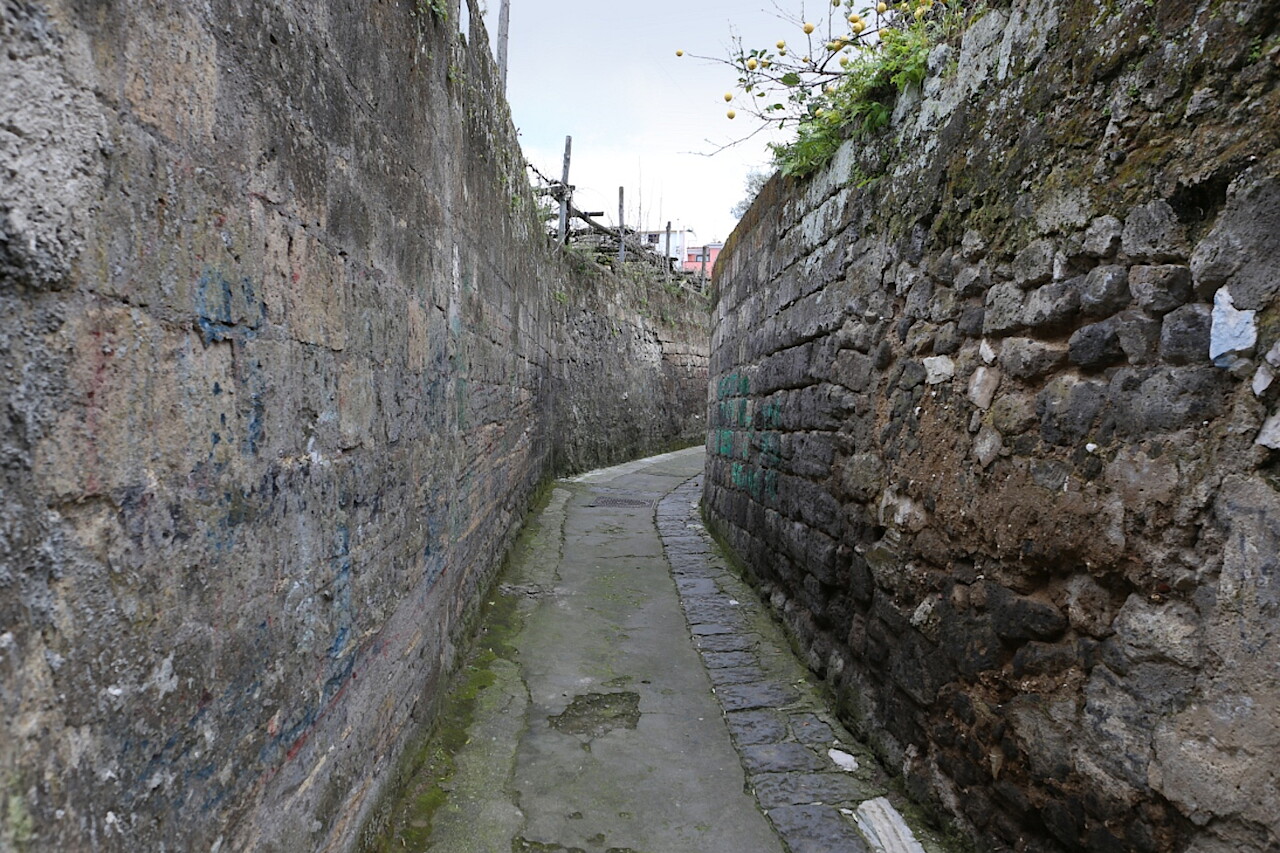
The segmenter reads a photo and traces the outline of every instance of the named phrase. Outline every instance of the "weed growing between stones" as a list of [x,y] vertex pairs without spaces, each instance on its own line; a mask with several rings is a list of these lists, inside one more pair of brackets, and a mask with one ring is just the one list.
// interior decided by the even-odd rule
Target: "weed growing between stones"
[[416,0],[415,7],[415,14],[425,16],[429,15],[442,22],[448,20],[448,9],[445,0]]

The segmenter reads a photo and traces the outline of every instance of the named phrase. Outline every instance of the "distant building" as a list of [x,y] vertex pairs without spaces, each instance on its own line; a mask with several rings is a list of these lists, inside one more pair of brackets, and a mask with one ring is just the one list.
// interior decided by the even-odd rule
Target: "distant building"
[[677,229],[673,228],[670,233],[670,245],[668,251],[666,230],[637,232],[637,236],[646,247],[661,258],[664,254],[676,264],[681,264],[694,240],[695,236],[692,230],[685,228]]
[[724,246],[724,242],[715,242],[700,246],[690,247],[686,252],[682,268],[688,272],[701,273],[704,269],[704,261],[706,275],[710,279],[715,262]]

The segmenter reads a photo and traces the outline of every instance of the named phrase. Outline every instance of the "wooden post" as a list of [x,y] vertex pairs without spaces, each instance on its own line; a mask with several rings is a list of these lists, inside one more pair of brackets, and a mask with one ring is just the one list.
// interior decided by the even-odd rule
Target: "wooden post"
[[670,253],[671,249],[671,223],[669,220],[666,225],[666,230],[665,247],[666,245],[665,260],[666,276],[669,280],[672,269],[671,257]]
[[620,242],[618,259],[621,264],[625,259],[625,237],[624,214],[624,188],[619,186],[619,217],[618,221],[619,237]]
[[566,136],[565,149],[563,161],[558,238],[562,244],[567,244],[568,238],[567,228],[568,224],[568,210],[570,201],[569,194],[569,178],[571,147],[571,136]]
[[508,56],[509,10],[509,0],[501,0],[498,23],[497,44],[497,61],[499,68],[500,81],[504,91],[506,87]]

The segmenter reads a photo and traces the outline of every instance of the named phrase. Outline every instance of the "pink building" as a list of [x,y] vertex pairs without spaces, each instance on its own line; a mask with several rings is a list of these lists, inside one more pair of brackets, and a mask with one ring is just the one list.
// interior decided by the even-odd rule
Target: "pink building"
[[703,263],[705,259],[705,272],[709,279],[716,260],[724,245],[723,242],[715,242],[699,247],[691,247],[686,251],[683,269],[688,272],[701,273],[703,269]]

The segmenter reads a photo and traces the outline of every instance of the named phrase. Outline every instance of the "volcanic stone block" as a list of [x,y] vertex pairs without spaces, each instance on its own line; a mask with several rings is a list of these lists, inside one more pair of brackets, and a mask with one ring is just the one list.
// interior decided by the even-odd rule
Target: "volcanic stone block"
[[1179,265],[1153,265],[1149,266],[1135,266],[1129,270],[1129,287],[1132,296],[1140,308],[1154,315],[1163,315],[1186,303],[1192,296],[1192,284],[1190,268]]
[[1180,307],[1165,316],[1162,325],[1159,351],[1162,359],[1172,364],[1194,364],[1208,360],[1212,317],[1210,307],[1200,304],[1191,304]]

